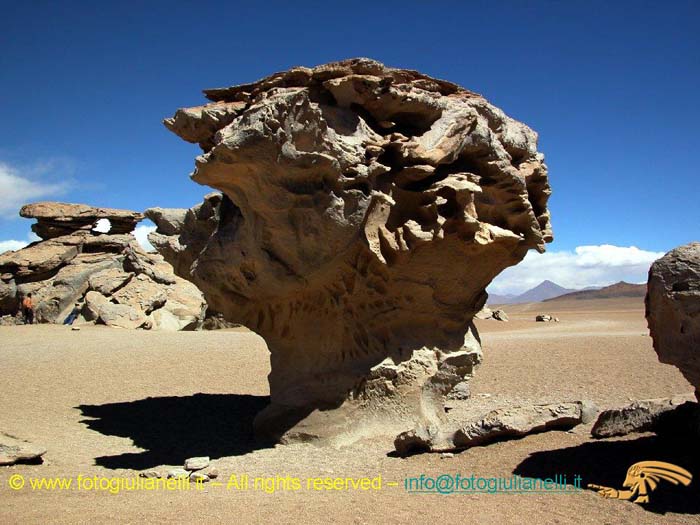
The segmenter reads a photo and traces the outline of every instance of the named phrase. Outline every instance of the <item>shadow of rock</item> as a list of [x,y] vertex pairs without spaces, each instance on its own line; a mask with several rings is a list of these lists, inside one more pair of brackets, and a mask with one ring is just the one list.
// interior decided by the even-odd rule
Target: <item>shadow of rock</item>
[[[671,512],[685,514],[700,514],[700,454],[698,450],[697,442],[677,437],[646,436],[631,440],[612,440],[589,442],[573,447],[534,453],[517,466],[513,473],[525,477],[539,478],[543,479],[552,477],[556,474],[566,474],[569,483],[573,483],[574,476],[581,475],[581,487],[586,488],[589,483],[621,489],[628,469],[634,463],[647,460],[665,461],[683,467],[692,473],[693,479],[689,486],[675,485],[662,480],[650,496],[650,503],[640,505],[646,510],[660,514]],[[611,505],[636,505],[630,502],[611,499],[606,501]]]
[[135,446],[145,449],[144,451],[95,458],[96,464],[107,468],[140,470],[162,465],[180,465],[187,458],[195,456],[208,456],[214,459],[227,456],[243,455],[258,449],[270,447],[273,443],[254,440],[253,429],[253,418],[269,404],[269,396],[259,396],[235,394],[198,394],[185,397],[150,397],[140,400],[100,405],[81,405],[77,407],[87,419],[80,421],[91,429],[105,435],[131,438]]

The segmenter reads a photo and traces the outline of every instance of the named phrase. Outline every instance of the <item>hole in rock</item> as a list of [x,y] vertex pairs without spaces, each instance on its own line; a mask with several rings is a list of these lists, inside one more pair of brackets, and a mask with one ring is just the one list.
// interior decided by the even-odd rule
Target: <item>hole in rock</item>
[[97,220],[92,229],[93,232],[101,233],[105,233],[105,234],[110,232],[112,227],[110,219],[103,218]]

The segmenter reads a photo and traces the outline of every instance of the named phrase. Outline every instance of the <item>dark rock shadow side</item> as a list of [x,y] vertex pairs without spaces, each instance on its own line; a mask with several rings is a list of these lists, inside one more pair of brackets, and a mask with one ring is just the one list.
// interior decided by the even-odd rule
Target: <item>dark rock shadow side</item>
[[[671,512],[685,514],[700,514],[700,454],[696,441],[676,435],[677,436],[646,436],[630,440],[612,440],[589,442],[573,447],[547,451],[535,452],[517,466],[513,473],[523,477],[546,479],[558,474],[566,474],[568,482],[572,484],[575,475],[582,476],[581,487],[585,489],[589,483],[621,489],[628,469],[633,463],[649,460],[664,461],[683,467],[692,473],[693,479],[688,487],[673,484],[662,480],[650,496],[650,503],[639,505],[648,511],[660,514]],[[638,505],[628,501],[610,499],[605,501],[611,505]]]
[[208,456],[213,459],[228,456],[242,455],[263,448],[271,447],[273,443],[256,440],[253,434],[253,420],[258,413],[269,404],[269,396],[260,396],[237,394],[207,394],[199,393],[191,396],[179,397],[151,397],[133,401],[95,405],[81,405],[77,407],[87,419],[80,421],[90,429],[105,435],[130,438],[136,446],[146,450],[94,458],[96,464],[111,469],[127,469],[140,470],[162,465],[181,465],[187,457]]

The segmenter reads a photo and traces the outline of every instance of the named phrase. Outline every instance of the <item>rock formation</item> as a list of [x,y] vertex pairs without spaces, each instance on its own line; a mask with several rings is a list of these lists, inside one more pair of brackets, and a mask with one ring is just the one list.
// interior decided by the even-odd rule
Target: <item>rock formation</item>
[[42,461],[41,458],[47,451],[45,447],[36,445],[24,440],[20,439],[0,431],[0,466],[7,466],[22,463],[37,463]]
[[507,408],[493,410],[482,416],[460,424],[454,424],[441,428],[432,426],[422,427],[399,434],[394,441],[395,450],[403,456],[418,452],[438,452],[460,450],[504,439],[518,437],[554,429],[565,430],[582,423],[589,423],[597,412],[597,408],[591,402],[575,402]]
[[652,264],[649,273],[646,300],[646,316],[654,347],[660,362],[675,365],[696,390],[696,397],[700,402],[700,242],[693,242],[673,250]]
[[[204,197],[204,201],[189,209],[163,208],[149,208],[143,214],[157,225],[157,229],[148,235],[149,241],[164,258],[173,267],[175,274],[199,285],[203,284],[198,274],[192,272],[194,262],[199,253],[204,249],[209,238],[217,228],[219,219],[219,210],[223,196],[219,193],[210,193]],[[241,326],[238,323],[229,321],[220,313],[208,308],[202,329],[211,330]]]
[[[172,268],[160,255],[145,253],[131,232],[143,215],[132,211],[95,208],[80,204],[42,202],[22,207],[20,215],[39,219],[32,229],[44,239],[20,250],[0,254],[0,315],[16,315],[22,298],[31,292],[37,321],[48,323],[62,322],[78,303],[81,308],[82,321],[92,321],[123,328],[145,328],[169,330],[194,329],[201,324],[206,307],[202,294],[193,284],[173,274]],[[109,233],[97,233],[93,228],[99,219],[108,219],[112,225]]]
[[[671,398],[639,400],[623,407],[606,410],[600,413],[591,431],[592,436],[596,438],[603,438],[626,435],[632,433],[647,432],[651,431],[662,432],[671,430],[676,432],[692,420],[700,421],[698,417],[699,412],[697,403],[691,402],[692,395]],[[691,425],[686,425],[688,430],[692,430]]]
[[[196,231],[197,221],[155,244],[163,251],[183,249],[182,259],[213,310],[262,334],[271,352],[271,405],[256,418],[257,431],[284,440],[334,437],[346,441],[366,434],[392,433],[420,422],[440,421],[444,416],[442,400],[452,389],[468,380],[481,357],[480,344],[472,319],[486,301],[485,288],[498,273],[521,260],[531,247],[540,251],[552,240],[547,203],[550,192],[543,155],[536,151],[537,133],[507,116],[476,93],[414,71],[390,68],[369,59],[354,59],[310,68],[298,67],[251,84],[204,91],[211,104],[179,110],[164,125],[185,140],[199,145],[205,153],[197,157],[192,180],[222,191],[216,228]],[[166,225],[158,234],[168,236]]]
[[485,305],[480,311],[475,314],[475,318],[484,320],[491,319],[506,322],[510,321],[505,311],[501,309],[492,310]]
[[209,239],[216,229],[219,222],[219,209],[223,196],[219,193],[211,193],[206,195],[203,202],[190,209],[160,208],[148,208],[143,215],[156,224],[157,229],[148,236],[149,241],[173,268],[176,274],[197,283],[200,278],[196,273],[192,274],[192,266],[199,253],[204,249]]
[[143,215],[137,212],[126,210],[106,208],[99,208],[81,204],[70,204],[54,202],[39,202],[23,206],[19,215],[26,218],[34,218],[38,220],[32,227],[32,231],[44,240],[71,234],[76,231],[91,231],[98,220],[103,219],[110,221],[110,234],[125,234],[133,231],[137,223],[143,219]]

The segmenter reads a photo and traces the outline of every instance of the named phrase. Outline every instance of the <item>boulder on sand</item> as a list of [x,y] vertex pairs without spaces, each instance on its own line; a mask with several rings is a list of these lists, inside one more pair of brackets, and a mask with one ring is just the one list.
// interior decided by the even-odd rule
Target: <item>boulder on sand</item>
[[660,362],[676,366],[695,389],[697,399],[700,401],[700,242],[692,242],[671,251],[653,263],[649,271],[646,300],[646,317],[656,353]]

